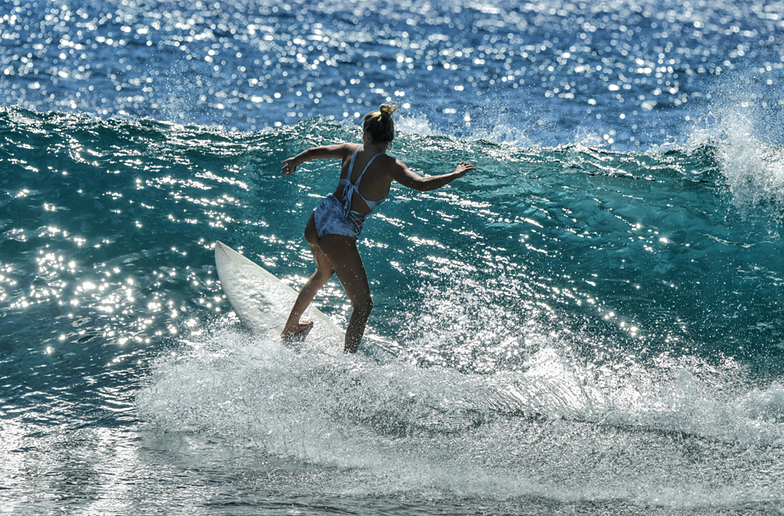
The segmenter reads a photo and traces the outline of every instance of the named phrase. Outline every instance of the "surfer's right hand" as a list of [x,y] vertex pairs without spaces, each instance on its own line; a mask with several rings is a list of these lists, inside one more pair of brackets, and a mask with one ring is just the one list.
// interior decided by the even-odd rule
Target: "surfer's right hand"
[[281,174],[285,174],[288,175],[292,174],[295,170],[297,165],[294,161],[294,158],[288,158],[282,162],[283,164]]

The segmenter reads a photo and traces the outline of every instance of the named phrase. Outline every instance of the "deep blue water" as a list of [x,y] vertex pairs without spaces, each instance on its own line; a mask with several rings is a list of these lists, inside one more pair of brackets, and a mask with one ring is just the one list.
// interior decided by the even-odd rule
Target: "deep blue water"
[[[784,67],[784,4],[759,2],[432,2],[52,2],[0,1],[0,310],[0,509],[17,514],[779,514],[784,508],[784,152],[782,74]],[[398,136],[389,152],[424,174],[448,173],[463,159],[479,169],[440,190],[421,194],[400,187],[367,223],[360,245],[376,306],[357,357],[293,351],[243,331],[222,294],[213,265],[213,243],[224,240],[297,289],[314,268],[301,232],[311,211],[336,184],[337,162],[309,162],[291,176],[279,176],[280,161],[312,145],[360,140],[360,116],[390,100],[398,103]],[[317,306],[343,327],[351,311],[339,283],[332,281],[316,299]]]

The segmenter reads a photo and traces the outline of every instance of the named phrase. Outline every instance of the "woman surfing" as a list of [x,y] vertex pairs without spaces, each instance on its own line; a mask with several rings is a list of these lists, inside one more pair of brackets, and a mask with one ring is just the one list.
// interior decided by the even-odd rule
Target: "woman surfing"
[[351,143],[314,147],[283,161],[282,174],[290,175],[301,164],[314,159],[341,159],[341,176],[335,191],[326,197],[309,218],[304,233],[316,264],[316,271],[306,282],[299,293],[282,333],[283,338],[290,339],[311,328],[314,322],[301,322],[300,318],[317,293],[335,273],[352,305],[352,312],[346,332],[344,352],[353,353],[357,351],[373,306],[367,276],[357,245],[364,221],[387,197],[393,180],[417,191],[428,191],[442,187],[477,167],[465,162],[459,163],[454,172],[437,176],[423,177],[412,171],[400,160],[386,154],[387,147],[394,138],[394,123],[391,116],[396,108],[384,103],[378,110],[367,114],[363,119],[363,145]]

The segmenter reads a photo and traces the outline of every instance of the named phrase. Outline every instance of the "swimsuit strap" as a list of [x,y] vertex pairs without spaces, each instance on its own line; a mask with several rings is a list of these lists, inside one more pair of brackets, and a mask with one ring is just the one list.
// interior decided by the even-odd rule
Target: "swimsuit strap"
[[[354,185],[358,189],[360,183],[365,173],[376,158],[383,153],[378,153],[372,157],[362,172]],[[359,195],[364,199],[364,196]],[[352,160],[353,162],[353,157]]]
[[359,147],[352,156],[348,170],[347,177],[339,182],[344,184],[342,209],[341,219],[345,221],[351,211],[353,194],[355,192],[365,203],[369,208],[374,209],[369,205],[378,201],[369,201],[359,192],[358,187],[365,173],[376,157],[384,153],[378,153],[371,158],[355,183],[350,182],[356,157],[361,147]]
[[355,162],[355,159],[361,147],[358,147],[352,156],[348,169],[346,180],[350,183],[351,183],[351,176],[353,171],[353,167]]

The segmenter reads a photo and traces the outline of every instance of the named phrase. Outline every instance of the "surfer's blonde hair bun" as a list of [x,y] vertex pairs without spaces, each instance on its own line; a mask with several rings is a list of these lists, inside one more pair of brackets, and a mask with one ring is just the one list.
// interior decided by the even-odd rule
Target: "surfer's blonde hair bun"
[[398,106],[394,106],[394,107],[388,104],[382,104],[379,109],[379,113],[380,113],[382,117],[387,118],[391,117],[392,114],[397,110]]

